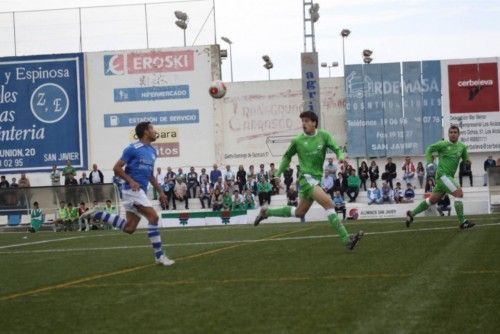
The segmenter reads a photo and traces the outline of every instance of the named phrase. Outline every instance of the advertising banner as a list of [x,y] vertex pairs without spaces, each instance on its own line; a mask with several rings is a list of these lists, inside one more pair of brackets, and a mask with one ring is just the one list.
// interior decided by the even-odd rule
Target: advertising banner
[[401,155],[420,155],[424,153],[423,140],[422,115],[423,101],[421,79],[421,62],[403,62],[403,92],[404,114],[404,137],[404,149],[398,153]]
[[363,93],[364,91],[364,105],[366,133],[366,149],[367,147],[366,155],[369,157],[381,157],[386,155],[384,120],[383,89],[382,69],[380,64],[371,64],[367,65],[363,65],[364,79],[365,83]]
[[137,140],[134,136],[134,128],[139,122],[150,121],[159,133],[159,137],[153,144],[157,151],[157,166],[162,167],[207,166],[215,163],[213,99],[208,92],[211,82],[219,77],[219,52],[217,46],[198,46],[185,48],[155,49],[89,53],[85,55],[88,69],[88,98],[91,117],[93,145],[90,149],[92,161],[106,168],[111,168],[127,145]]
[[87,168],[86,122],[83,61],[82,53],[72,54],[0,58],[0,172],[41,171],[51,169],[52,165],[64,166],[69,158],[75,168]]
[[307,53],[301,53],[302,84],[302,91],[304,103],[304,110],[314,112],[318,115],[321,125],[320,102],[319,70],[318,58],[318,54],[315,52],[309,52]]
[[422,61],[422,78],[421,87],[423,99],[422,115],[423,119],[422,123],[423,129],[423,150],[425,150],[427,146],[439,140],[443,137],[442,112],[442,105],[441,66],[441,61]]
[[347,134],[347,150],[350,157],[365,157],[367,149],[365,112],[364,95],[365,78],[363,74],[363,65],[345,65],[345,78],[346,104]]

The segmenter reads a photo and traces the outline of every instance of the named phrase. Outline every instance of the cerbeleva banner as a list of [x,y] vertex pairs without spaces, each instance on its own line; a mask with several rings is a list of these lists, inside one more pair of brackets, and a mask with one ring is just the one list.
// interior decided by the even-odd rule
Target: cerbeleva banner
[[24,171],[37,171],[50,170],[52,165],[63,166],[70,160],[75,168],[87,168],[86,122],[83,59],[82,53],[71,54],[33,56],[0,58],[0,172],[14,173]]
[[120,157],[123,149],[134,140],[134,128],[140,121],[150,121],[159,133],[159,137],[153,145],[157,151],[157,166],[164,167],[168,166],[177,167],[189,165],[198,166],[210,165],[214,163],[214,132],[213,99],[208,93],[209,85],[219,74],[219,51],[217,46],[198,46],[194,47],[86,53],[86,60],[88,79],[88,106],[92,128],[90,154],[92,160],[105,168],[111,168]]

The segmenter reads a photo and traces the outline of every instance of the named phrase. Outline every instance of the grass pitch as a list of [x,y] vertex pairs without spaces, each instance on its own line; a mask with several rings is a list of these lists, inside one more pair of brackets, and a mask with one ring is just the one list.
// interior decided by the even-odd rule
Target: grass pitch
[[178,262],[172,267],[159,267],[152,264],[152,252],[144,230],[131,236],[113,231],[105,231],[30,234],[0,233],[0,333],[9,333],[318,333],[497,333],[500,326],[500,215],[472,217],[478,225],[471,230],[459,231],[455,218],[418,218],[409,230],[400,220],[358,221],[345,223],[349,231],[365,230],[366,235],[354,251],[347,251],[326,222],[299,224],[263,224],[259,227],[247,226],[161,230],[167,255]]

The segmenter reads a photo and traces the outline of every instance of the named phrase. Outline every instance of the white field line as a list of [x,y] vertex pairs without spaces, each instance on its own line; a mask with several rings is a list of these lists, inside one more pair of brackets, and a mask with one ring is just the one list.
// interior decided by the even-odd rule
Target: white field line
[[73,236],[75,237],[60,238],[48,240],[37,241],[33,242],[29,242],[16,244],[12,244],[8,245],[0,246],[0,249],[12,248],[17,247],[34,245],[38,244],[42,244],[60,241],[70,240],[75,239],[80,239],[85,237],[83,236]]
[[[339,236],[330,234],[332,235],[320,235],[306,236],[288,237],[269,239],[258,239],[236,240],[197,242],[167,244],[163,244],[164,247],[204,246],[245,243],[275,242],[280,241],[301,240],[305,240],[329,238],[336,238]],[[0,251],[0,254],[21,254],[44,253],[76,252],[110,250],[118,250],[144,248],[150,248],[150,245],[134,245],[130,246],[117,246],[103,247],[81,248],[49,249],[17,251]],[[458,226],[445,226],[447,227],[413,228],[374,232],[367,232],[363,235],[381,235],[390,234],[409,233],[424,232],[442,230],[458,230]],[[476,225],[474,228],[488,227],[493,226],[500,226],[500,223],[490,223],[488,224]],[[47,242],[71,239],[66,237],[65,239],[49,240]],[[81,237],[73,237],[76,238],[83,238]]]

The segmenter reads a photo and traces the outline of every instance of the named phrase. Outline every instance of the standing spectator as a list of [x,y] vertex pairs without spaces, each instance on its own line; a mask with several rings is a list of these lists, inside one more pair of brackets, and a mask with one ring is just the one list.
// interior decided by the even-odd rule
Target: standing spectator
[[451,212],[451,203],[448,194],[445,194],[437,203],[437,209],[440,215],[440,216],[444,216],[444,211],[448,212],[448,216],[450,216]]
[[332,176],[332,175],[327,172],[325,172],[320,184],[322,189],[326,192],[325,193],[329,194],[331,198],[333,198],[334,180]]
[[337,174],[337,166],[334,162],[334,158],[330,157],[326,160],[329,162],[325,165],[324,169],[325,173],[327,173],[333,175],[334,179]]
[[200,185],[205,182],[206,183],[210,184],[210,178],[208,174],[207,175],[206,170],[207,169],[203,168],[201,169],[201,173],[199,177],[199,183]]
[[297,207],[298,205],[298,192],[296,191],[294,186],[291,186],[288,190],[286,194],[287,196],[287,205]]
[[211,202],[213,211],[219,211],[222,209],[223,201],[223,196],[221,193],[219,188],[215,188],[213,191]]
[[100,184],[104,183],[104,176],[101,170],[99,170],[97,164],[93,164],[92,169],[92,170],[89,174],[89,179],[91,184]]
[[30,187],[30,182],[25,173],[22,173],[18,183],[19,185],[19,187]]
[[268,202],[268,205],[270,205],[271,201],[272,186],[271,185],[265,178],[264,176],[260,176],[259,181],[257,184],[257,190],[259,201],[260,206],[263,206],[264,202]]
[[[252,184],[257,182],[257,176],[255,172],[254,167],[255,166],[251,165],[249,167],[249,172],[247,174],[247,184],[250,181],[252,181]],[[254,194],[255,196],[255,193]]]
[[228,189],[231,189],[234,185],[234,183],[236,179],[235,173],[231,170],[231,166],[230,165],[226,165],[226,170],[223,174],[223,179],[225,184]]
[[51,185],[54,186],[59,186],[60,184],[61,173],[57,170],[57,166],[54,164],[52,167],[52,169],[50,175]]
[[362,161],[360,166],[358,169],[358,175],[361,181],[361,185],[363,186],[364,191],[368,190],[367,189],[366,183],[368,178],[369,178],[369,169],[367,164],[366,161]]
[[8,181],[7,181],[5,176],[3,175],[1,176],[0,177],[0,188],[9,188],[10,185]]
[[11,180],[10,187],[13,188],[18,188],[19,186],[17,182],[17,180],[14,176]]
[[217,164],[215,164],[213,165],[213,169],[210,173],[210,182],[212,187],[214,187],[215,183],[218,181],[219,177],[222,177],[222,173],[221,172],[218,168]]
[[426,170],[427,180],[429,179],[433,179],[435,182],[435,177],[437,169],[437,164],[435,155],[433,154],[432,158],[433,160],[431,163],[426,166]]
[[350,176],[347,179],[347,186],[348,184],[347,192],[347,196],[348,196],[350,200],[348,201],[351,203],[356,201],[357,196],[358,196],[361,183],[361,179],[356,175],[356,171],[352,168]]
[[341,195],[345,195],[344,194],[347,190],[348,186],[347,179],[342,172],[338,172],[337,177],[337,178],[334,183],[334,187],[333,190],[336,191],[340,191]]
[[229,189],[226,189],[223,194],[223,200],[222,198],[223,203],[222,206],[224,210],[231,210],[232,206],[232,199],[231,194],[229,191]]
[[64,183],[65,185],[69,184],[70,178],[70,176],[73,180],[76,175],[76,171],[72,164],[71,160],[68,159],[66,162],[66,166],[63,168],[63,172],[62,173],[64,177],[65,181]]
[[414,165],[409,156],[407,156],[403,165],[402,170],[404,171],[403,176],[403,181],[406,183],[411,183],[412,180],[415,175],[416,170]]
[[395,163],[392,162],[392,158],[388,156],[387,160],[387,164],[385,166],[385,171],[382,175],[382,180],[386,181],[390,186],[391,190],[393,187],[393,181],[397,176],[396,167]]
[[462,178],[468,176],[470,181],[470,186],[473,187],[473,179],[470,160],[463,160],[460,162],[459,169],[459,179],[460,187],[462,187]]
[[190,167],[190,171],[187,175],[187,182],[188,198],[196,198],[197,196],[196,192],[198,185],[198,175],[195,171],[195,167]]
[[368,205],[375,204],[381,204],[382,202],[382,197],[381,190],[377,187],[377,183],[374,181],[372,181],[370,187],[367,191]]
[[[167,169],[166,178],[169,185],[168,190],[167,197],[169,200],[172,199],[172,209],[176,211],[176,204],[175,195],[174,191],[176,183],[176,176],[175,172],[170,168],[172,167],[167,167]],[[167,208],[169,207],[168,202],[170,201],[167,201]],[[165,186],[163,189],[164,193],[166,188]]]
[[372,160],[369,169],[369,174],[370,180],[371,182],[375,182],[378,180],[379,176],[379,170],[378,165],[377,165],[375,160]]
[[245,204],[245,208],[248,210],[255,209],[255,199],[250,189],[246,189],[244,199]]
[[185,173],[184,173],[182,168],[178,168],[178,172],[176,176],[176,179],[180,179],[182,182],[182,183],[186,184],[187,182],[187,177]]
[[487,159],[484,162],[484,172],[485,170],[484,178],[484,182],[483,186],[487,186],[488,182],[488,169],[491,167],[497,166],[495,161],[492,157],[492,155],[489,155]]
[[293,182],[293,169],[289,166],[284,172],[284,182],[286,187],[286,191],[287,193],[289,189]]
[[43,213],[41,209],[39,207],[39,203],[35,201],[33,204],[33,208],[31,211],[31,216],[30,227],[28,230],[29,232],[34,233],[38,231],[43,223]]
[[[174,188],[174,194],[175,198],[174,201],[180,201],[180,202],[184,201],[185,203],[185,209],[189,209],[187,191],[187,186],[185,182],[184,183],[182,178],[177,178],[177,182]],[[174,210],[176,209],[174,205]]]
[[82,172],[82,175],[80,179],[79,180],[79,184],[82,185],[89,184],[91,183],[89,178],[87,176],[85,172]]
[[404,198],[404,193],[401,187],[401,183],[400,182],[396,182],[396,186],[393,190],[394,194],[394,199],[395,203],[402,203]]
[[383,182],[382,189],[381,188],[382,203],[387,202],[391,204],[393,203],[394,199],[394,192],[391,188],[387,182]]
[[[161,185],[164,183],[165,178],[166,174],[164,173],[162,173],[161,167],[157,167],[155,176],[158,184]],[[156,200],[158,199],[158,195],[157,191],[155,187],[153,187],[153,199]]]
[[246,185],[246,172],[243,166],[244,165],[239,165],[238,171],[236,177],[237,182],[240,193],[243,193],[244,190]]
[[411,183],[408,183],[407,186],[407,188],[404,193],[404,202],[407,203],[412,203],[415,197],[415,192]]
[[205,203],[205,199],[207,202],[207,207],[210,208],[211,206],[211,201],[212,193],[211,195],[210,185],[208,182],[208,180],[204,179],[200,185],[200,189],[199,198],[203,209],[204,209],[206,208]]
[[420,186],[421,190],[423,188],[424,184],[423,185],[425,174],[425,170],[423,166],[422,162],[418,162],[416,170],[417,176]]
[[260,180],[263,176],[266,181],[269,180],[269,175],[267,171],[265,171],[265,167],[264,164],[260,164],[260,168],[257,174],[257,180]]
[[333,204],[335,205],[335,209],[336,213],[342,212],[343,218],[344,222],[346,219],[346,206],[344,198],[340,193],[341,192],[337,191],[334,193],[333,200]]
[[435,181],[434,178],[428,178],[426,183],[424,192],[427,193],[432,192],[433,189],[435,185]]

